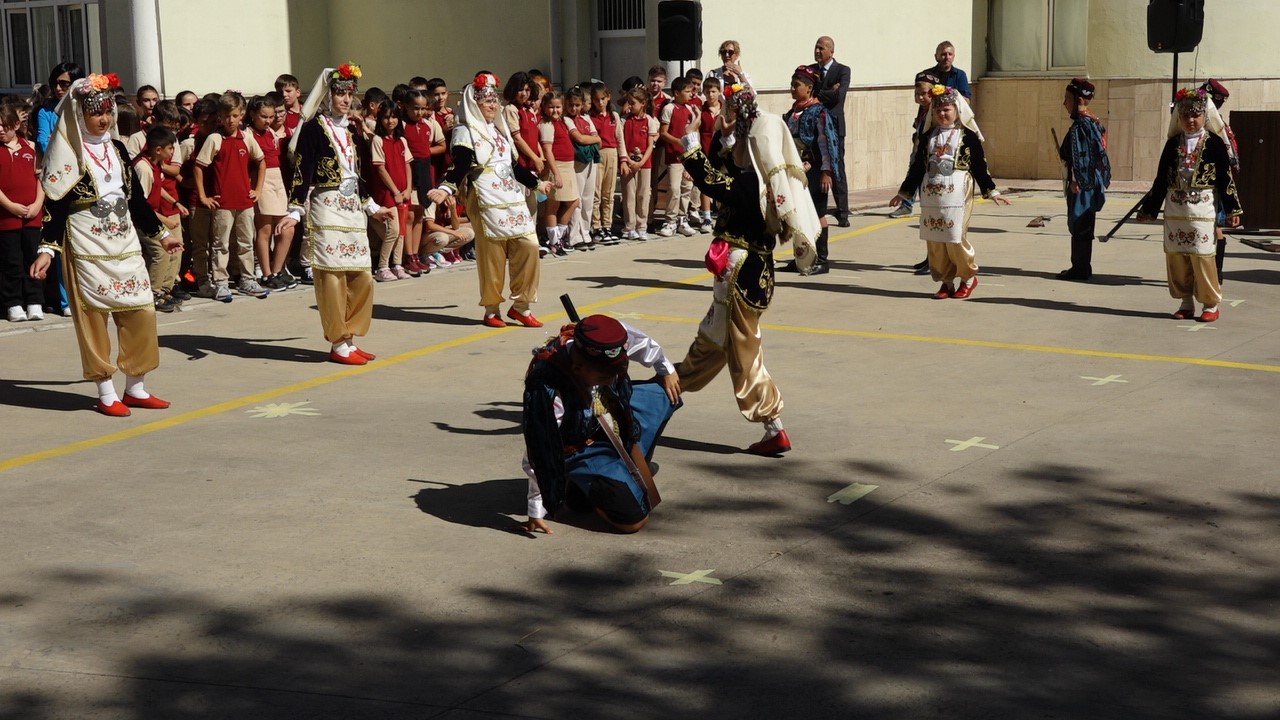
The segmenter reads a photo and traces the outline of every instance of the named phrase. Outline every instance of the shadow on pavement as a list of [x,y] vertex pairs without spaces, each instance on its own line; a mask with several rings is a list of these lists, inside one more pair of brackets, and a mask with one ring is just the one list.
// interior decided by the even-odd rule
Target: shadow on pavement
[[471,316],[464,316],[460,314],[449,315],[440,313],[422,312],[424,310],[440,310],[457,308],[459,306],[425,307],[402,307],[375,303],[373,309],[373,319],[378,320],[400,322],[425,323],[464,326],[480,326],[483,314],[482,309],[477,306]]
[[1013,305],[1038,309],[1074,312],[1124,317],[1166,319],[1171,316],[1167,313],[1162,313],[1107,306],[1083,305],[1040,298],[1020,298],[1006,297],[996,298],[975,296],[967,300],[972,303],[1003,305]]
[[[73,381],[13,380],[0,378],[0,405],[46,410],[65,411],[92,410],[96,399],[92,385],[84,380]],[[51,389],[46,386],[70,386],[84,383],[87,387],[85,393],[72,393]]]
[[[179,351],[192,361],[202,359],[211,355],[222,355],[250,359],[319,363],[328,360],[328,352],[276,344],[304,339],[299,337],[268,339],[254,339],[207,335],[167,334],[159,336],[159,347]],[[325,342],[320,338],[319,343]]]

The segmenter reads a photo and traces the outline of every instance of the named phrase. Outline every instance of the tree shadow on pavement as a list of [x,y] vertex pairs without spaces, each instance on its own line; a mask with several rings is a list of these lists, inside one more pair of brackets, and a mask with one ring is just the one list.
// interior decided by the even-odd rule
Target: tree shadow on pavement
[[438,429],[455,434],[496,436],[501,435],[521,435],[522,404],[517,402],[506,402],[498,401],[484,404],[488,406],[475,411],[474,414],[478,417],[503,423],[503,427],[489,428],[469,428],[457,426],[441,421],[431,421]]
[[300,337],[258,339],[181,334],[159,335],[159,346],[182,353],[192,362],[215,354],[249,359],[320,363],[328,359],[328,352],[277,344],[305,339]]
[[[723,584],[674,584],[665,571],[691,571],[699,565],[668,565],[674,539],[640,536],[590,544],[550,537],[534,569],[458,582],[428,604],[400,579],[359,592],[302,595],[256,587],[257,604],[230,598],[232,591],[185,591],[170,581],[117,570],[68,573],[57,567],[24,575],[1,608],[21,659],[0,682],[0,718],[100,717],[146,719],[518,717],[607,720],[642,717],[761,718],[1207,718],[1261,720],[1280,714],[1275,682],[1280,643],[1274,608],[1280,588],[1274,530],[1280,523],[1280,504],[1271,493],[1172,496],[1142,481],[1088,465],[1040,464],[994,470],[1015,495],[977,485],[968,496],[945,495],[946,475],[916,486],[904,500],[905,471],[876,463],[848,466],[849,477],[820,477],[780,464],[777,480],[747,490],[711,479],[697,511],[681,520],[722,530],[697,536],[700,544],[741,542],[739,568],[716,572]],[[415,499],[427,513],[477,527],[497,527],[497,509],[521,505],[523,479],[419,491]],[[825,501],[831,483],[858,479],[880,484],[885,497],[866,507]],[[92,666],[94,683],[64,687],[68,672]],[[491,547],[473,557],[461,552],[454,563],[495,562]],[[697,557],[699,549],[680,541],[678,552]]]

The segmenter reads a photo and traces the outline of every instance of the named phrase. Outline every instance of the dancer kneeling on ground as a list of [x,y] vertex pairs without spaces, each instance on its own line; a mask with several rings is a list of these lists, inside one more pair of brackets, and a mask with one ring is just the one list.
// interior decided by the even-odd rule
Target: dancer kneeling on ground
[[[110,138],[117,108],[110,88],[116,81],[97,74],[75,81],[59,106],[59,120],[44,160],[42,179],[48,220],[43,225],[43,241],[29,272],[33,279],[45,279],[55,252],[62,252],[62,267],[85,378],[98,384],[97,411],[117,418],[130,415],[130,408],[165,409],[171,404],[145,391],[143,377],[159,365],[154,298],[136,228],[167,253],[181,253],[181,241],[169,235],[148,204],[123,144]],[[106,317],[114,319],[119,335],[118,367],[126,373],[124,402],[116,393],[111,378],[118,368],[109,361],[111,346]]]
[[542,323],[531,313],[530,306],[537,300],[540,272],[539,254],[534,221],[529,209],[525,188],[551,193],[551,183],[540,183],[535,174],[517,163],[517,151],[505,118],[501,116],[498,77],[481,71],[464,90],[460,114],[452,135],[452,165],[445,176],[445,182],[427,194],[431,203],[444,203],[449,196],[465,192],[465,205],[475,233],[475,249],[485,326],[506,327],[499,313],[508,264],[511,272],[510,286],[512,305],[506,316],[527,327],[541,327]]
[[[594,511],[620,532],[635,532],[642,528],[659,500],[649,460],[668,420],[680,405],[680,382],[662,348],[644,333],[605,315],[592,315],[563,328],[560,335],[536,350],[525,379],[523,426],[526,449],[523,465],[529,480],[527,531],[552,532],[545,522],[564,504],[577,511]],[[656,380],[633,383],[628,375],[629,359],[657,372]]]
[[1141,203],[1138,220],[1150,220],[1164,207],[1164,242],[1168,285],[1171,296],[1180,300],[1180,306],[1171,317],[1181,320],[1195,317],[1193,298],[1201,301],[1203,307],[1198,321],[1211,323],[1219,318],[1222,295],[1215,264],[1215,221],[1218,207],[1222,209],[1227,227],[1239,227],[1242,212],[1226,143],[1220,138],[1223,122],[1215,106],[1207,101],[1207,91],[1199,88],[1178,90],[1169,127],[1169,138],[1162,152],[1153,186]]
[[395,218],[395,208],[382,208],[370,198],[362,177],[348,116],[361,72],[359,66],[349,63],[322,71],[303,108],[299,127],[291,141],[290,153],[294,158],[289,214],[277,224],[276,235],[283,235],[306,215],[308,225],[304,250],[314,274],[314,289],[325,338],[331,343],[330,362],[349,365],[365,365],[376,356],[356,346],[354,337],[366,335],[371,324],[374,286],[365,215],[381,221]]
[[[932,98],[931,111],[905,180],[890,205],[896,208],[919,188],[921,208],[920,235],[926,241],[929,265],[933,281],[942,283],[934,298],[969,298],[977,284],[977,267],[974,250],[966,236],[973,208],[974,180],[985,196],[997,204],[1010,204],[999,193],[988,171],[982,145],[983,139],[967,101],[954,89],[936,85],[931,90]],[[952,281],[958,276],[961,282],[953,288]]]
[[725,91],[726,114],[710,156],[703,152],[697,130],[682,137],[682,165],[700,191],[721,204],[714,231],[715,237],[704,261],[714,276],[712,303],[684,359],[677,365],[681,384],[688,392],[704,388],[727,364],[739,409],[749,422],[765,424],[764,438],[748,447],[751,453],[773,456],[791,450],[791,442],[781,423],[782,395],[764,364],[759,320],[770,304],[774,287],[773,250],[775,243],[792,241],[798,272],[808,275],[816,260],[815,241],[823,230],[805,183],[805,173],[798,149],[782,117],[758,111],[753,89],[730,76],[731,83]]

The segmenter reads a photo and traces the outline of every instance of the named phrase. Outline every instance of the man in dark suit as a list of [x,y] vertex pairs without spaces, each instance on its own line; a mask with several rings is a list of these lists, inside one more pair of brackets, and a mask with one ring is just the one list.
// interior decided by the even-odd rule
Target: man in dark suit
[[[834,60],[834,42],[831,37],[822,36],[815,42],[814,55],[815,62],[811,67],[818,72],[822,84],[815,90],[816,96],[827,110],[836,126],[840,153],[838,160],[839,171],[832,186],[835,202],[835,218],[840,227],[849,227],[848,190],[848,178],[845,166],[845,100],[849,88],[851,75],[850,68]],[[819,261],[826,262],[826,247],[818,249]]]

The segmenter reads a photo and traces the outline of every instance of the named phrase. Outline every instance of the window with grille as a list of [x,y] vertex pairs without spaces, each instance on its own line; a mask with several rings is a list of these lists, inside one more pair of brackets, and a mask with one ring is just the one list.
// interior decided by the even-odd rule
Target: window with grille
[[643,0],[597,0],[597,31],[645,30],[645,10]]

